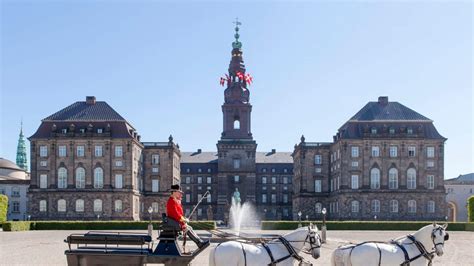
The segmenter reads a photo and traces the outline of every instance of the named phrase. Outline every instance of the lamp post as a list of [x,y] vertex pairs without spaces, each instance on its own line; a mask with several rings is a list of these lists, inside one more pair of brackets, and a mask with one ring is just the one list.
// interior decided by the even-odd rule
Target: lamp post
[[302,227],[301,218],[302,212],[300,211],[298,212],[299,222],[298,226],[299,228]]
[[323,215],[323,221],[321,231],[322,231],[321,233],[322,243],[326,243],[326,229],[327,231],[326,224],[326,215],[327,211],[326,208],[323,208],[321,211]]
[[31,221],[31,215],[28,215],[28,221]]
[[100,214],[97,214],[97,219],[99,222],[100,218]]
[[309,219],[309,215],[306,215],[306,221],[310,220]]
[[151,206],[148,208],[149,218],[150,216],[150,221],[148,227],[148,235],[152,237],[153,226],[152,223],[152,218],[153,208]]
[[374,215],[374,220],[377,220],[377,215]]

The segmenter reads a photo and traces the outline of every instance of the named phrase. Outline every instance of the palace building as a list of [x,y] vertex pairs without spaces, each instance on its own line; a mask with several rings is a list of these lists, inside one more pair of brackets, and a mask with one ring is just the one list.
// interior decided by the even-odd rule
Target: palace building
[[252,202],[263,220],[296,220],[298,211],[310,219],[322,219],[322,208],[328,209],[328,219],[343,220],[439,220],[446,216],[444,180],[444,138],[438,133],[431,120],[397,102],[390,102],[388,97],[379,97],[378,101],[367,103],[362,109],[339,128],[331,143],[307,142],[303,135],[293,151],[257,151],[257,142],[253,137],[251,129],[250,76],[246,73],[237,26],[228,73],[220,82],[224,85],[223,130],[215,151],[182,152],[171,136],[165,142],[141,142],[136,129],[107,103],[88,96],[85,101],[76,102],[42,120],[38,129],[29,139],[31,143],[31,181],[29,189],[29,212],[35,220],[84,220],[109,219],[132,220],[149,219],[148,208],[152,207],[155,213],[164,212],[171,184],[180,183],[184,192],[183,203],[187,215],[206,192],[211,193],[196,210],[192,219],[227,220],[233,191],[239,190],[242,202]]

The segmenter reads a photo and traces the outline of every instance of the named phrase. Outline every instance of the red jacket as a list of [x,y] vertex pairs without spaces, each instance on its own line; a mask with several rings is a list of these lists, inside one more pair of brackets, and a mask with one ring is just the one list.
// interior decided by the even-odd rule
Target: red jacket
[[181,226],[183,230],[185,226],[183,210],[181,205],[181,201],[178,200],[172,197],[170,197],[167,202],[166,208],[167,210],[167,216],[179,222]]

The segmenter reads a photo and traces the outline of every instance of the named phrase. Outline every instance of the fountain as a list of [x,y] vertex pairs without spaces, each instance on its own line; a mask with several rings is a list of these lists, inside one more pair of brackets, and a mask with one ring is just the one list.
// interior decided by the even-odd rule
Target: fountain
[[229,219],[230,223],[230,228],[235,231],[238,236],[242,228],[247,227],[251,227],[255,228],[259,226],[256,222],[259,221],[258,216],[256,213],[254,208],[250,202],[246,202],[243,204],[241,204],[240,193],[237,187],[232,197],[232,201],[230,211],[230,215]]

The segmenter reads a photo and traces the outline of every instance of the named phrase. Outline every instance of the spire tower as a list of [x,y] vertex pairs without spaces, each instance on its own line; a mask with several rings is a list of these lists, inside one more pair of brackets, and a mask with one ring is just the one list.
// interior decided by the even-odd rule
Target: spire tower
[[27,159],[26,148],[26,144],[24,136],[22,130],[22,122],[21,120],[21,125],[19,137],[18,142],[16,158],[16,164],[21,168],[26,171],[28,171]]

